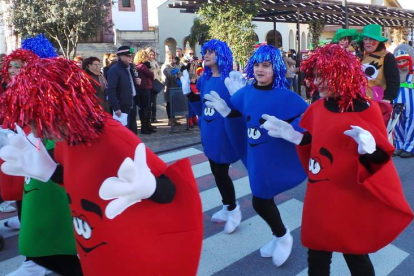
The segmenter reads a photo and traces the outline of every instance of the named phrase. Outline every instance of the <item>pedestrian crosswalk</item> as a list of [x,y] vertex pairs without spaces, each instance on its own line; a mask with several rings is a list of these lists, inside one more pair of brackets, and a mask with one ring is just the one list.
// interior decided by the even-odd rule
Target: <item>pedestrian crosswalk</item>
[[[306,258],[306,250],[301,250],[298,258],[302,261],[294,265],[288,264],[298,259],[287,260],[287,264],[279,268],[273,266],[271,259],[265,259],[259,269],[265,272],[259,273],[257,266],[250,268],[249,264],[252,260],[252,256],[259,257],[259,249],[272,239],[271,232],[268,226],[254,211],[250,203],[251,193],[247,174],[242,166],[232,166],[229,173],[233,177],[237,197],[243,212],[243,220],[237,231],[230,235],[223,232],[224,224],[214,224],[210,222],[210,215],[222,207],[221,199],[210,170],[208,160],[198,148],[189,148],[161,155],[161,159],[168,163],[172,163],[183,158],[190,158],[199,189],[202,202],[204,225],[204,238],[201,258],[199,267],[198,276],[219,275],[287,275],[303,276],[307,275]],[[303,204],[302,200],[286,195],[281,195],[277,201],[280,212],[284,222],[297,237],[294,242],[296,246],[300,248],[300,232]],[[410,254],[392,244],[391,244],[378,252],[370,255],[376,271],[376,275],[384,276],[390,275]],[[3,227],[3,221],[0,221],[0,232],[6,239],[9,248],[13,244],[16,248],[0,252],[0,276],[6,275],[18,267],[24,258],[17,253],[17,237],[18,231],[11,231]],[[345,262],[340,254],[334,253],[331,268],[331,275],[350,275]],[[237,273],[225,273],[231,266],[233,271],[238,269],[233,267],[237,265],[241,267]]]

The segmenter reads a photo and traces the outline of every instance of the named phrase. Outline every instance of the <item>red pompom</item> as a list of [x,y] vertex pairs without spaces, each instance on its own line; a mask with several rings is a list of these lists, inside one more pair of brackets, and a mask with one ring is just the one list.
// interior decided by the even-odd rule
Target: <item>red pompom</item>
[[14,128],[15,123],[21,126],[29,124],[36,129],[37,136],[41,138],[58,139],[64,139],[70,144],[88,144],[99,136],[103,129],[105,119],[108,115],[103,110],[99,104],[93,87],[90,81],[90,77],[73,62],[62,58],[53,58],[49,59],[38,59],[27,64],[13,80],[7,89],[0,97],[0,118],[8,128]]
[[359,59],[354,55],[336,44],[331,44],[318,48],[308,59],[302,62],[301,66],[301,70],[305,72],[305,77],[311,82],[312,93],[319,88],[314,85],[315,73],[324,81],[319,85],[326,85],[327,90],[328,92],[327,97],[339,97],[339,101],[338,103],[341,111],[345,111],[349,108],[353,108],[353,100],[357,98],[366,99],[365,93],[367,86],[367,80],[360,63]]

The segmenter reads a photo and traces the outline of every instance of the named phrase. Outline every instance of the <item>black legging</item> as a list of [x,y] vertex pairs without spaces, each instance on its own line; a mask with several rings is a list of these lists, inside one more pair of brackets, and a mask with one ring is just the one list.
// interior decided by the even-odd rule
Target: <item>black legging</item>
[[53,256],[35,257],[26,257],[26,261],[32,260],[37,264],[42,266],[60,275],[65,276],[82,276],[83,274],[80,263],[79,258],[75,255],[51,255]]
[[209,159],[211,170],[213,174],[218,188],[222,198],[223,205],[229,205],[227,210],[234,210],[236,207],[236,202],[235,191],[233,183],[228,173],[230,164],[219,164]]
[[151,119],[152,121],[156,120],[157,104],[157,98],[158,94],[154,93],[153,94],[151,90]]
[[273,233],[277,237],[283,237],[286,233],[286,229],[283,223],[281,218],[280,213],[275,203],[273,198],[269,199],[264,199],[254,196],[253,196],[252,200],[252,204],[254,209],[262,219],[266,221],[266,222],[270,227]]
[[[332,256],[332,252],[320,251],[309,249],[308,252],[308,276],[330,276],[330,267]],[[352,276],[375,276],[375,272],[372,264],[368,254],[362,255],[343,254],[345,260],[347,264]]]

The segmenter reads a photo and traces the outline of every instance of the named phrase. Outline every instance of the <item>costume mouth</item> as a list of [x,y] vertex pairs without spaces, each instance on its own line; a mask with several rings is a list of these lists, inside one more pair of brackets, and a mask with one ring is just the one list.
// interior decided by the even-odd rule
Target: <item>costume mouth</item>
[[89,248],[84,246],[77,240],[76,241],[78,244],[82,249],[85,253],[89,253],[99,247],[103,245],[105,245],[108,243],[102,242],[99,244],[95,246]]
[[40,189],[37,188],[33,188],[35,189],[28,190],[24,189],[23,191],[25,195],[26,195],[31,192],[38,190]]
[[329,181],[329,179],[326,179],[314,180],[310,178],[308,178],[308,181],[311,183],[315,183],[323,181]]
[[216,118],[211,119],[209,120],[204,118],[205,121],[209,123],[215,120]]
[[267,141],[266,141],[259,143],[255,144],[249,143],[250,147],[255,147],[262,144],[267,143]]

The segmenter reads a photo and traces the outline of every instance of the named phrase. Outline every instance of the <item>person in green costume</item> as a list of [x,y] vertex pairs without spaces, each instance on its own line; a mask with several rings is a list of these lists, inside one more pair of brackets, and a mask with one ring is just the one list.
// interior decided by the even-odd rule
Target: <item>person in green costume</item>
[[[69,198],[63,187],[57,184],[52,181],[44,182],[26,177],[23,192],[23,197],[21,221],[21,225],[18,245],[20,254],[26,256],[26,262],[32,261],[61,275],[75,276],[82,275],[82,271],[78,257],[76,247],[69,204]],[[55,142],[51,140],[44,140],[44,144],[50,155],[53,157],[53,150],[55,146]],[[13,273],[20,275],[18,270]],[[29,140],[32,135],[28,135]]]

